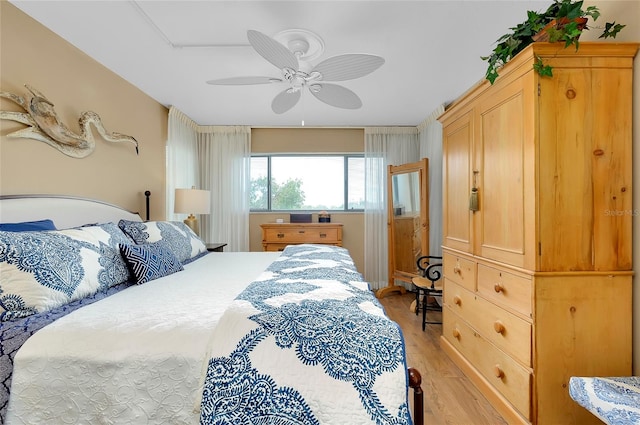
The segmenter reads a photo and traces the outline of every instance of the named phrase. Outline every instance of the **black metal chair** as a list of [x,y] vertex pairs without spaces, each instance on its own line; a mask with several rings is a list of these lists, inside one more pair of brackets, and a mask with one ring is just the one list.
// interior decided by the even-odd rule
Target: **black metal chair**
[[427,320],[427,311],[437,311],[442,312],[442,305],[436,301],[437,297],[441,298],[443,294],[443,287],[441,279],[442,275],[442,257],[436,256],[423,256],[418,258],[417,265],[422,275],[412,278],[412,282],[416,290],[415,311],[416,315],[422,311],[422,329],[424,332],[426,324],[441,324],[443,320]]

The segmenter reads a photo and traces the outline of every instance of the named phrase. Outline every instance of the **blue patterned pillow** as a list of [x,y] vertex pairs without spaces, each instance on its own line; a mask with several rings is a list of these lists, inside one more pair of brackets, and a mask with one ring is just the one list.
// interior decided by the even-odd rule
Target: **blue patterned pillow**
[[140,284],[165,276],[184,270],[182,264],[169,248],[164,242],[155,242],[155,243],[135,245],[131,244],[124,245],[120,245],[120,250],[128,265],[137,283]]
[[49,310],[123,282],[129,279],[129,272],[118,248],[119,243],[126,243],[127,238],[113,222],[95,226],[53,231],[5,232],[0,230],[0,320],[10,320]]
[[33,221],[26,222],[10,223],[0,223],[0,231],[8,231],[17,232],[24,231],[53,230],[57,230],[52,220],[48,219]]
[[182,222],[170,222],[164,221],[146,222],[137,222],[124,220],[120,220],[118,226],[137,244],[151,243],[161,241],[167,244],[170,249],[175,255],[181,263],[185,263],[194,258],[204,253],[208,252],[204,243],[187,225]]

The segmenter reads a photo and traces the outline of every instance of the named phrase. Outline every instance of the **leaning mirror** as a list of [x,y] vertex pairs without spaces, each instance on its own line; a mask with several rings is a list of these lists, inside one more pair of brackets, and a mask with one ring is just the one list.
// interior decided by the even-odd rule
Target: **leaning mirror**
[[388,215],[387,222],[388,226],[389,266],[389,285],[377,291],[377,296],[381,297],[390,292],[406,292],[405,287],[401,284],[396,284],[396,280],[408,282],[420,273],[416,263],[419,256],[428,255],[429,250],[428,197],[428,160],[424,158],[417,162],[388,167]]

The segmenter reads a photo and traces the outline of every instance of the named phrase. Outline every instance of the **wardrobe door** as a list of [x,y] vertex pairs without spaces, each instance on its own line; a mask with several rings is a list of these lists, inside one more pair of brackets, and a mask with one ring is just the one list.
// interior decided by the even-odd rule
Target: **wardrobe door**
[[443,246],[471,253],[472,251],[472,218],[473,212],[469,210],[469,206],[472,184],[472,147],[473,139],[472,110],[470,110],[451,121],[443,123]]
[[480,207],[474,222],[475,233],[474,244],[474,254],[519,267],[523,267],[535,263],[535,256],[533,240],[535,234],[534,195],[533,180],[531,155],[534,141],[532,129],[533,115],[528,91],[530,79],[525,76],[515,80],[481,99],[478,106],[479,122],[478,136],[475,145],[475,165]]

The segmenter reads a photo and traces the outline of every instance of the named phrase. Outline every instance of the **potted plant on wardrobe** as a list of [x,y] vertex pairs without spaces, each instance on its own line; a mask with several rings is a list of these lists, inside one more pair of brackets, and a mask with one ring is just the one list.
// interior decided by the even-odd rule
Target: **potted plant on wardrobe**
[[[566,48],[572,45],[579,50],[579,39],[583,31],[591,29],[587,24],[590,17],[595,22],[601,14],[597,6],[590,6],[583,9],[583,1],[563,0],[556,0],[543,12],[527,11],[527,20],[511,28],[509,32],[498,39],[495,47],[490,55],[480,58],[488,62],[486,77],[492,85],[498,76],[499,69],[527,46],[536,41],[564,42]],[[615,38],[619,31],[626,26],[613,22],[607,22],[604,27],[590,27],[603,29],[599,38]],[[552,67],[544,64],[541,58],[537,58],[533,68],[541,75],[552,76]]]

